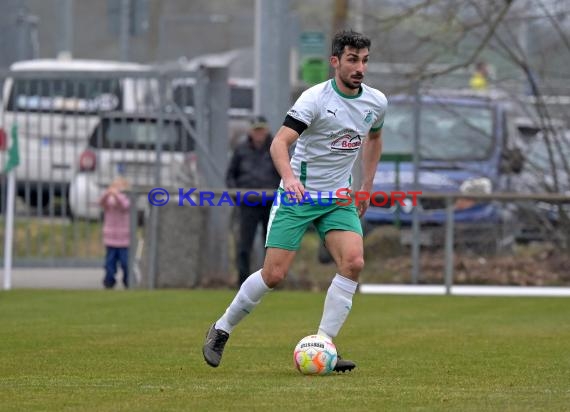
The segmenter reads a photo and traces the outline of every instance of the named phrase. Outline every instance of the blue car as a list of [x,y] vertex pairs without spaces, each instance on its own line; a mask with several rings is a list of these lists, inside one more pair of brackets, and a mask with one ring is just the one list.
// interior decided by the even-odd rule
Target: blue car
[[[486,193],[511,190],[511,182],[522,168],[522,155],[517,146],[518,132],[516,123],[521,116],[517,107],[502,99],[473,95],[456,95],[440,94],[422,95],[420,102],[419,144],[420,156],[418,186],[414,186],[414,172],[412,159],[414,140],[414,96],[405,95],[395,96],[390,99],[383,132],[383,157],[378,166],[372,190],[384,192],[419,190],[423,192]],[[492,226],[510,220],[510,214],[506,206],[498,202],[479,202],[459,198],[455,205],[454,220],[459,225],[481,227],[485,224]],[[403,226],[411,224],[413,211],[412,198],[408,197],[401,206],[388,204],[376,207],[372,202],[364,218],[367,225],[374,225],[399,223]],[[442,226],[445,222],[445,199],[420,198],[417,207],[421,224],[431,226]]]

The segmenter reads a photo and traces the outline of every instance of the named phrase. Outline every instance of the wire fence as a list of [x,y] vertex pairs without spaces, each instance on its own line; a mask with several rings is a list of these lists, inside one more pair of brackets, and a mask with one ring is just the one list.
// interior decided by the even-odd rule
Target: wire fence
[[[218,197],[224,189],[223,178],[232,142],[243,129],[251,112],[245,107],[232,111],[232,88],[225,69],[202,68],[199,72],[159,71],[146,67],[122,67],[111,70],[28,69],[5,73],[0,126],[7,137],[15,125],[20,141],[21,163],[17,170],[18,193],[14,242],[15,264],[22,266],[101,266],[105,250],[102,241],[102,214],[96,200],[117,175],[125,177],[131,182],[131,228],[130,259],[138,280],[133,287],[196,286],[234,285],[237,280],[233,266],[236,226],[235,208],[228,204],[179,207],[174,199],[167,207],[151,206],[148,193],[157,188],[166,188],[172,198],[179,196],[178,189],[205,188]],[[418,198],[421,207],[410,209],[408,203],[381,209],[386,217],[381,225],[364,215],[366,267],[362,275],[363,281],[381,283],[476,283],[556,285],[568,283],[568,195],[541,193],[524,195],[498,192],[485,195],[458,193],[424,193]],[[285,286],[319,289],[327,284],[333,269],[316,233],[310,229]],[[256,250],[258,266],[263,256],[263,240],[258,238]],[[5,206],[5,190],[0,191],[0,205]],[[6,154],[3,150],[0,160],[3,169]]]

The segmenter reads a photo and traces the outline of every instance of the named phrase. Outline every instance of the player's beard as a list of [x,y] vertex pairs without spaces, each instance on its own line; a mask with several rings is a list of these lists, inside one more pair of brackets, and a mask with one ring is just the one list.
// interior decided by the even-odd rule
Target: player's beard
[[364,77],[363,75],[356,75],[354,76],[359,76],[358,78],[354,78],[350,75],[346,76],[339,74],[340,79],[344,85],[346,87],[352,90],[355,90],[360,89],[362,81],[363,81]]

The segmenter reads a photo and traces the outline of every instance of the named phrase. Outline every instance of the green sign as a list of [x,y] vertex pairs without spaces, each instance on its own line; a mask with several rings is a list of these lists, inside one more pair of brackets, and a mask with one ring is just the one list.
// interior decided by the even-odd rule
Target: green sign
[[315,56],[322,57],[326,57],[325,36],[324,32],[302,32],[300,35],[300,45],[299,49],[301,57]]
[[307,58],[302,62],[301,71],[301,75],[303,82],[309,85],[314,85],[327,80],[329,76],[329,66],[328,62],[321,58]]

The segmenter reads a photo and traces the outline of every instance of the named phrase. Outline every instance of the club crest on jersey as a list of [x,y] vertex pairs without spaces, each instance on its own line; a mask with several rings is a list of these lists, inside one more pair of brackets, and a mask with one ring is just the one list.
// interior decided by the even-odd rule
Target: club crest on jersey
[[372,120],[372,114],[373,116],[372,110],[368,109],[367,111],[366,109],[364,120],[365,123],[370,123]]
[[361,138],[359,134],[353,130],[349,129],[345,129],[338,133],[331,135],[332,140],[330,150],[334,152],[352,152],[356,151],[360,148],[361,144]]

